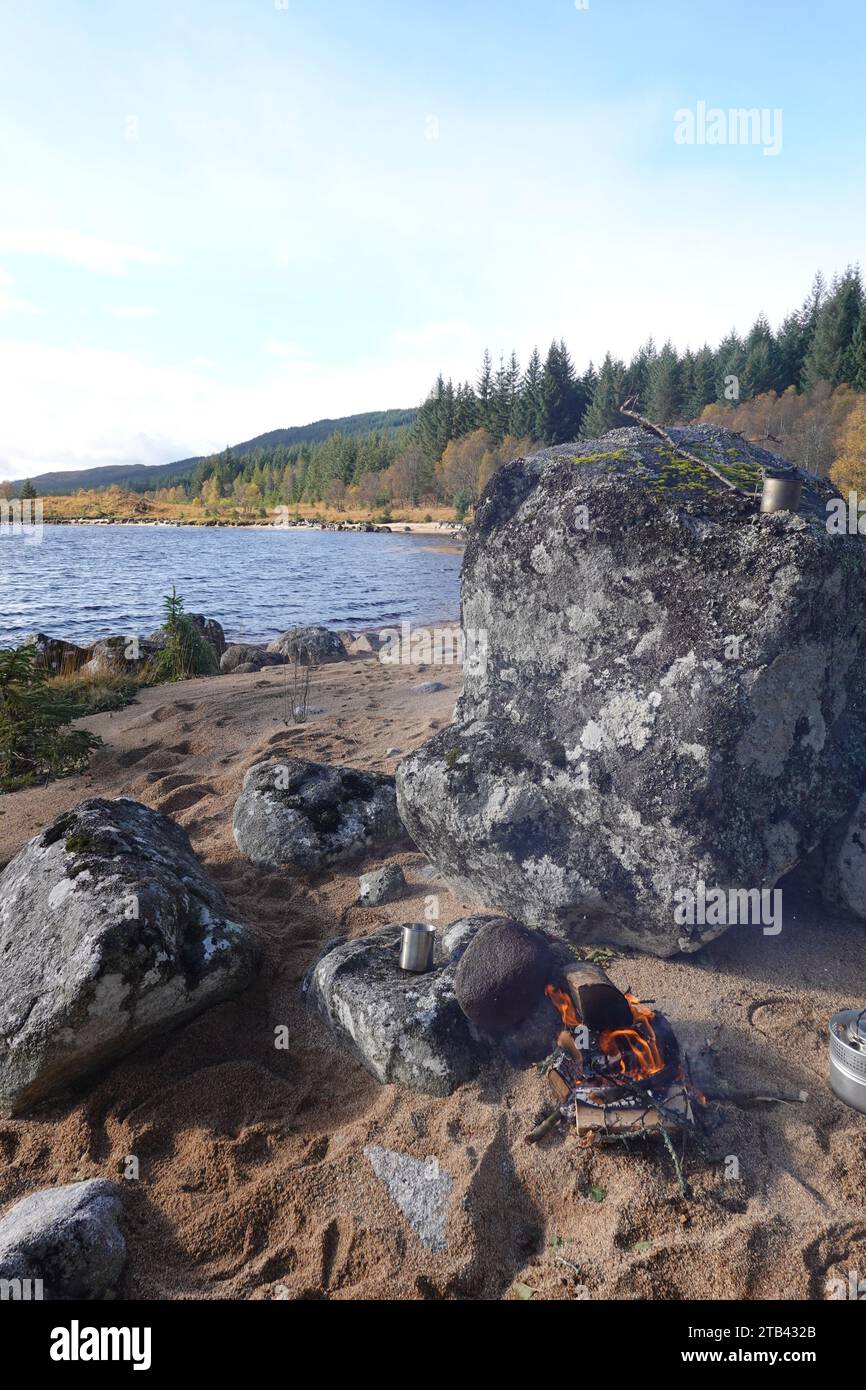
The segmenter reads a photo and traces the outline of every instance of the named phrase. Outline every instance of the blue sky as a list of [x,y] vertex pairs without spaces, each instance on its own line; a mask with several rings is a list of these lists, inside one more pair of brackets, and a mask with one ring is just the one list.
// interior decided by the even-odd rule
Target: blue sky
[[[775,322],[805,295],[817,267],[829,273],[863,257],[866,10],[861,1],[591,0],[584,10],[570,0],[420,0],[378,3],[333,0],[201,0],[131,5],[128,0],[0,0],[0,478],[101,463],[166,461],[317,417],[417,403],[437,373],[474,376],[483,347],[521,352],[564,335],[580,368],[609,348],[625,356],[651,333],[685,347],[749,325],[761,309]],[[782,150],[768,157],[759,145],[681,145],[674,140],[675,112],[699,104],[782,112]]]

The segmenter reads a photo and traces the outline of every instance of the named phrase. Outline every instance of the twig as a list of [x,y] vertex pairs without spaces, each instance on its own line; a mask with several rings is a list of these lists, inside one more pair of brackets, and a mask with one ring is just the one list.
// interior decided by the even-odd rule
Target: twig
[[681,1164],[667,1129],[662,1125],[660,1129],[663,1140],[674,1165],[680,1192],[684,1198],[690,1198],[692,1194],[689,1184],[685,1180]]
[[742,496],[748,495],[727,478],[711,463],[677,444],[664,428],[653,423],[629,407],[634,405],[634,397],[630,397],[618,408],[621,414],[637,423],[643,428],[651,432],[668,444],[673,451],[685,459],[707,470],[728,489]]
[[808,1102],[808,1093],[804,1090],[773,1091],[762,1089],[756,1091],[738,1090],[724,1087],[708,1095],[708,1099],[721,1103],[728,1103],[740,1106],[746,1106],[756,1103],[771,1103],[802,1104]]
[[549,1133],[555,1126],[561,1117],[560,1106],[547,1114],[525,1137],[526,1144],[535,1144]]

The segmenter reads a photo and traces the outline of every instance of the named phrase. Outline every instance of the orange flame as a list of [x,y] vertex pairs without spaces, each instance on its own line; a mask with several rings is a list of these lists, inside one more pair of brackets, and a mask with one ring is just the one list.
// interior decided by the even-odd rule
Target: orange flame
[[[654,1011],[628,992],[626,996],[635,1024],[642,1030],[632,1029],[604,1030],[599,1035],[599,1047],[606,1055],[619,1062],[620,1071],[633,1079],[641,1079],[655,1075],[663,1071],[665,1065],[659,1049],[652,1023]],[[620,1043],[625,1045],[625,1052]]]
[[[620,1073],[634,1079],[641,1079],[657,1075],[665,1068],[652,1023],[655,1012],[631,994],[625,994],[635,1024],[633,1028],[600,1031],[597,1042],[601,1051],[619,1066]],[[581,1022],[570,994],[549,983],[544,991],[558,1011],[566,1028],[573,1029],[580,1026]]]
[[559,989],[549,983],[546,987],[545,992],[560,1014],[564,1026],[568,1028],[575,1028],[580,1026],[581,1021],[578,1016],[570,995],[565,991]]

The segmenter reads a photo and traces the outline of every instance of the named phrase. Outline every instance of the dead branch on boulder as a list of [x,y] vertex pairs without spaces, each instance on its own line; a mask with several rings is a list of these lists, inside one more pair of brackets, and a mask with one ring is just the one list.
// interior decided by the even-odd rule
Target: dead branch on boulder
[[664,428],[651,422],[632,408],[636,402],[636,397],[629,397],[619,408],[620,414],[635,421],[638,425],[662,439],[676,454],[690,462],[708,471],[728,489],[744,497],[749,495],[729,480],[712,464],[706,460],[677,444]]

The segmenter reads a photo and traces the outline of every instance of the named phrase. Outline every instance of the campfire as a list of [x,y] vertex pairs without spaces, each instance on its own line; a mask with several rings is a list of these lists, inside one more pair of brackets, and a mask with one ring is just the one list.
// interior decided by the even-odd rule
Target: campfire
[[691,1085],[674,1030],[663,1014],[631,993],[618,990],[601,968],[586,962],[577,962],[565,971],[560,984],[548,984],[545,992],[561,1016],[562,1026],[545,1073],[555,1106],[527,1138],[533,1143],[561,1123],[573,1125],[582,1144],[625,1140],[694,1126],[694,1104],[703,1104],[703,1096]]

